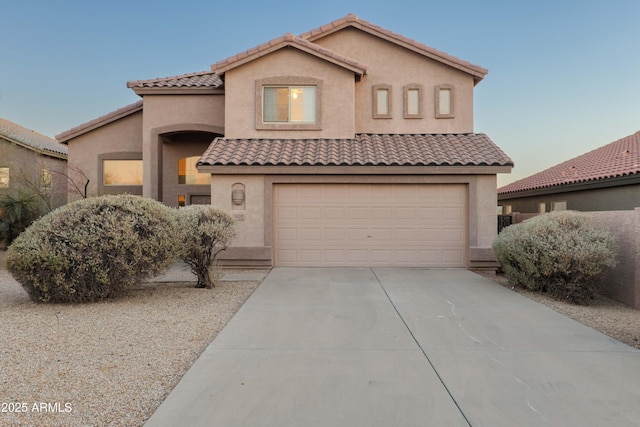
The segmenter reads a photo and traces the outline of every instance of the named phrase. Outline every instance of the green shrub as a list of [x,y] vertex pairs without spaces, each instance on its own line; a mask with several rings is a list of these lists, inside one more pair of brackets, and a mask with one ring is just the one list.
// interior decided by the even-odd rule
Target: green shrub
[[234,218],[229,214],[212,206],[198,205],[191,205],[178,209],[178,221],[182,244],[182,259],[190,266],[191,270],[197,277],[197,288],[210,288],[214,286],[211,279],[210,270],[219,252],[225,249],[235,235],[236,231]]
[[509,226],[503,230],[492,245],[510,283],[526,287],[533,290],[549,293],[552,297],[580,304],[588,302],[599,290],[601,274],[608,268],[615,266],[616,245],[613,236],[609,232],[595,228],[587,216],[572,212],[554,212],[532,218],[519,224]]
[[36,201],[35,197],[23,192],[21,192],[16,195],[4,195],[0,197],[0,242],[4,242],[7,245],[11,244],[16,237],[41,215],[41,210]]
[[137,196],[120,195],[83,199],[64,206],[48,214],[35,222],[17,238],[9,248],[6,259],[8,269],[34,301],[53,302],[84,302],[95,301],[120,295],[128,288],[165,270],[178,257],[176,211],[155,201]]

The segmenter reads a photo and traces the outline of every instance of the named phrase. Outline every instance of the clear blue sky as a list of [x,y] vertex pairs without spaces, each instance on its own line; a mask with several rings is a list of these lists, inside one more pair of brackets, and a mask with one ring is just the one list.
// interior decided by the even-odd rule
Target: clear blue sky
[[428,0],[326,0],[321,2],[281,1],[174,1],[0,0],[0,116],[52,137],[64,131],[138,100],[125,82],[207,70],[212,63],[289,32],[299,34],[352,13],[368,21],[488,69],[490,73],[475,89],[475,132],[485,132],[517,163],[512,174],[499,176],[499,186],[531,174],[640,130],[640,0],[483,0],[432,1]]

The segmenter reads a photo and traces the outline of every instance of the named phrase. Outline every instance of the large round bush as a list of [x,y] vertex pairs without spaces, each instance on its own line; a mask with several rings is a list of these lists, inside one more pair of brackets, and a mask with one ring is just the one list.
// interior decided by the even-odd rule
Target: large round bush
[[65,302],[85,302],[101,300],[122,294],[124,290],[141,281],[163,272],[177,257],[177,228],[175,211],[153,200],[131,195],[119,195],[84,199],[64,206],[37,220],[19,236],[8,249],[6,261],[8,269],[34,301]]
[[601,275],[609,268],[615,266],[616,243],[614,238],[609,232],[594,227],[587,216],[574,212],[554,212],[532,218],[519,224],[509,226],[503,230],[492,245],[510,283],[531,289],[548,293],[555,298],[581,304],[594,297],[599,290]]

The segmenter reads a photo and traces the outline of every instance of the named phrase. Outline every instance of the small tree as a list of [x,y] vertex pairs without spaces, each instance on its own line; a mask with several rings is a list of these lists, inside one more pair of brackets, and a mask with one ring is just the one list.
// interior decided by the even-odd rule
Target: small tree
[[215,285],[211,279],[210,270],[219,253],[224,250],[235,236],[236,232],[236,227],[235,219],[229,214],[212,206],[200,205],[191,205],[178,209],[178,223],[183,245],[181,258],[190,266],[191,270],[197,277],[197,288],[211,288]]
[[0,196],[0,241],[4,241],[8,245],[24,230],[41,215],[41,211],[35,197],[25,192],[21,191],[16,195],[8,195]]

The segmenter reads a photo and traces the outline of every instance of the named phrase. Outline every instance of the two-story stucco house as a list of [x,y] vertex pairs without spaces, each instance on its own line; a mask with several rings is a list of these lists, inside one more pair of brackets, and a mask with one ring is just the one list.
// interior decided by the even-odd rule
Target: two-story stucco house
[[228,264],[291,266],[404,266],[480,268],[494,266],[491,245],[496,235],[496,173],[509,172],[514,164],[486,135],[473,133],[473,90],[488,71],[350,15],[299,36],[288,34],[211,65],[210,71],[127,83],[143,100],[59,135],[58,140],[69,145],[69,161],[90,177],[90,192],[97,194],[127,192],[151,197],[172,206],[209,202],[233,213],[238,221],[238,237],[224,255]]

